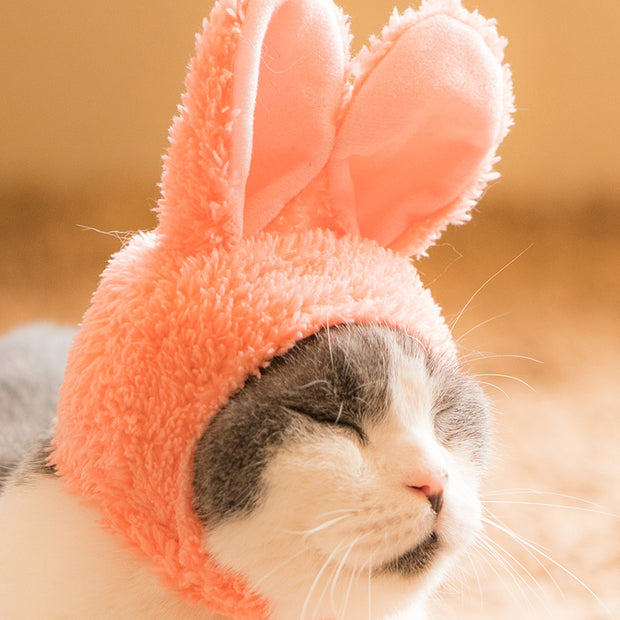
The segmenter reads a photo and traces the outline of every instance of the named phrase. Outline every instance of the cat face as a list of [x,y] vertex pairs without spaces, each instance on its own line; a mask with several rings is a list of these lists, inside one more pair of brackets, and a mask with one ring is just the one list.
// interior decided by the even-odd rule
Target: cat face
[[443,365],[410,336],[386,327],[354,325],[326,329],[298,343],[290,352],[274,359],[259,377],[251,377],[210,422],[195,453],[194,505],[207,533],[206,546],[219,563],[243,574],[271,603],[275,619],[382,618],[423,598],[438,582],[452,559],[474,539],[480,527],[480,505],[477,492],[489,450],[489,418],[487,405],[481,390],[455,367]]

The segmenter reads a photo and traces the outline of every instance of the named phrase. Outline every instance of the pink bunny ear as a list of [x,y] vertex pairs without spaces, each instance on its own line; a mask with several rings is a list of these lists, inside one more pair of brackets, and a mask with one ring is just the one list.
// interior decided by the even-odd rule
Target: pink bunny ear
[[345,65],[348,60],[348,38],[343,15],[330,0],[249,0],[244,3],[223,0],[216,5],[203,36],[197,40],[197,53],[186,82],[187,89],[180,115],[174,122],[162,182],[162,199],[159,206],[160,230],[183,244],[216,244],[250,235],[265,226],[325,165],[334,144],[336,117],[343,93]]
[[239,215],[244,212],[244,236],[250,235],[262,228],[274,218],[284,205],[309,183],[325,164],[333,147],[335,136],[335,122],[343,91],[345,60],[348,53],[348,38],[343,35],[343,17],[331,0],[265,0],[250,4],[235,66],[234,106],[242,111],[233,128],[232,173],[236,175]]
[[424,4],[419,12],[408,11],[402,16],[394,15],[381,40],[374,40],[371,50],[362,52],[359,62],[363,69],[358,77],[352,100],[340,128],[328,167],[331,198],[349,231],[377,241],[386,247],[421,254],[449,223],[464,221],[492,173],[496,148],[509,128],[512,97],[508,70],[501,67],[504,43],[496,34],[493,23],[468,12],[453,0],[435,0]]

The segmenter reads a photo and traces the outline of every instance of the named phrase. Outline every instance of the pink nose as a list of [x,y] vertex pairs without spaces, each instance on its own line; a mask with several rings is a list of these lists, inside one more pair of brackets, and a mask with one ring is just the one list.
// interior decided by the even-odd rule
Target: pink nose
[[418,476],[415,484],[407,484],[408,487],[421,492],[425,494],[429,501],[434,512],[438,514],[443,506],[443,496],[445,487],[448,481],[448,473],[442,469],[441,471],[427,472],[423,475]]

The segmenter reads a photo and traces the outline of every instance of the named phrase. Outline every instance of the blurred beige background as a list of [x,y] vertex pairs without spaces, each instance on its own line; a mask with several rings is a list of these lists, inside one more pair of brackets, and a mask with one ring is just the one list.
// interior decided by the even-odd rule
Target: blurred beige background
[[[503,179],[488,190],[471,225],[449,231],[419,269],[452,322],[481,284],[498,274],[469,304],[453,329],[473,370],[487,386],[497,405],[497,461],[487,489],[488,508],[522,536],[545,546],[544,569],[525,551],[488,527],[493,549],[463,563],[462,575],[448,590],[437,617],[458,619],[539,618],[590,620],[620,617],[620,520],[606,513],[620,513],[620,181],[620,82],[619,1],[597,0],[586,4],[573,0],[464,0],[464,4],[498,20],[501,32],[511,40],[506,54],[513,70],[517,100],[516,125],[501,150]],[[167,127],[179,101],[186,65],[193,51],[193,37],[212,4],[204,1],[114,0],[102,2],[23,0],[1,8],[0,43],[0,332],[24,321],[42,318],[77,323],[109,254],[120,246],[119,232],[153,227],[161,158],[166,146]],[[385,22],[394,3],[384,0],[348,0],[342,4],[351,17],[356,49]],[[505,546],[507,569],[494,554],[502,554],[494,544]],[[496,504],[500,500],[548,505]],[[526,249],[521,257],[499,274],[501,268]]]
[[[164,148],[168,122],[175,111],[187,61],[193,49],[193,35],[213,3],[203,0],[166,1],[110,0],[103,2],[25,0],[4,5],[1,25],[3,52],[0,111],[3,120],[0,177],[3,183],[32,178],[55,183],[82,183],[85,178],[152,183],[157,178],[159,159]],[[508,56],[517,83],[518,127],[503,152],[505,180],[501,188],[527,202],[533,198],[547,198],[559,210],[581,202],[584,198],[618,196],[618,141],[620,130],[617,112],[620,95],[619,46],[616,33],[620,22],[620,4],[615,0],[596,0],[586,4],[573,0],[473,0],[465,5],[497,18],[503,34],[511,40]],[[383,24],[394,2],[386,0],[347,0],[341,4],[350,13],[357,48]],[[409,5],[401,0],[395,4],[402,9]]]

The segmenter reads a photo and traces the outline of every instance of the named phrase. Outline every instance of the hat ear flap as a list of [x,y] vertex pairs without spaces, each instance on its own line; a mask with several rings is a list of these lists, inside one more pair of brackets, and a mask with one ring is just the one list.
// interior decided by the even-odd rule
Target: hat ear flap
[[237,208],[243,206],[243,234],[248,236],[258,231],[275,218],[284,205],[304,188],[324,166],[333,148],[336,129],[336,118],[344,91],[345,64],[348,59],[348,37],[345,32],[344,17],[331,0],[265,0],[251,3],[246,14],[246,22],[235,65],[234,107],[242,111],[234,124],[231,169],[236,178]]
[[463,9],[459,2],[426,2],[418,14],[408,10],[403,16],[395,15],[383,34],[383,41],[375,41],[370,51],[362,52],[359,63],[362,67],[350,105],[338,133],[333,154],[328,165],[330,194],[350,231],[375,240],[384,246],[410,253],[421,254],[449,223],[464,221],[492,174],[495,151],[509,127],[512,102],[509,74],[502,64],[504,42],[496,34],[493,23]]
[[344,17],[331,0],[249,0],[244,3],[223,0],[216,5],[202,37],[197,40],[197,54],[191,65],[180,115],[174,122],[162,180],[162,199],[159,206],[160,230],[185,247],[192,244],[220,245],[255,233],[271,221],[285,204],[305,187],[325,164],[334,145],[336,118],[343,94],[348,47]]

